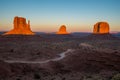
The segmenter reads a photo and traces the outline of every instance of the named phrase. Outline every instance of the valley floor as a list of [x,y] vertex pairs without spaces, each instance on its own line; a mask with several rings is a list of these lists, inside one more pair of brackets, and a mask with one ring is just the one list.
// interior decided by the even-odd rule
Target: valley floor
[[83,37],[77,37],[70,35],[44,35],[28,36],[18,35],[0,36],[0,80],[120,80],[120,38],[115,37],[109,34],[105,35],[90,35]]

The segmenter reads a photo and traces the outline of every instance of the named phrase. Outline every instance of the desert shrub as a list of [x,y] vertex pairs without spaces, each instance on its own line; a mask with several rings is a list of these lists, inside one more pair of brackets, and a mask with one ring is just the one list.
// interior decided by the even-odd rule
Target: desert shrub
[[19,78],[15,79],[18,80],[22,80]]
[[120,73],[115,75],[114,75],[111,80],[120,80]]
[[66,80],[66,78],[62,78],[62,80]]
[[14,52],[14,49],[11,49],[10,52]]
[[38,74],[40,73],[35,73],[34,75],[34,79],[41,79],[40,75]]

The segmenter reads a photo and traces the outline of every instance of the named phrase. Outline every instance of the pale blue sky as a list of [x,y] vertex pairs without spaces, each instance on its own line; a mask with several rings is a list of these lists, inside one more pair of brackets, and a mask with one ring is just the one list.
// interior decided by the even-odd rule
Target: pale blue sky
[[31,21],[31,27],[32,31],[52,32],[56,32],[58,29],[60,25],[65,24],[67,27],[68,32],[92,32],[93,25],[97,22],[100,21],[107,21],[110,25],[111,29],[109,30],[114,31],[120,31],[120,26],[119,28],[120,22],[120,0],[0,0],[0,31],[5,30],[3,31],[7,31],[13,28],[13,20],[15,16],[19,16],[27,18],[26,19]]

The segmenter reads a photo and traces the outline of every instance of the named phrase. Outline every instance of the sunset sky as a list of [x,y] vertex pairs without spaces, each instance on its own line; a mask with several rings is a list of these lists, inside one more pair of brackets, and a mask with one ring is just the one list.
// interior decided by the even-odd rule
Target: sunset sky
[[111,28],[110,31],[120,31],[120,0],[0,0],[0,31],[8,31],[12,29],[13,27],[13,20],[15,16],[24,17],[31,22],[31,28],[33,32],[37,31],[44,32],[57,32],[60,26],[64,24],[65,25],[67,26],[67,31],[70,32],[92,32],[93,28],[93,25],[97,22],[101,21],[105,21],[109,23]]

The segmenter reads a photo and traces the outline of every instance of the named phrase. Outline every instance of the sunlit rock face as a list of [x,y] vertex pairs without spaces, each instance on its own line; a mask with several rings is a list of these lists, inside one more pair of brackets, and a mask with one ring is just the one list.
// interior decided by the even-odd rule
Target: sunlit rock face
[[27,25],[26,20],[26,19],[22,17],[17,17],[17,15],[14,19],[13,23],[14,25],[14,29],[13,29],[10,31],[4,34],[5,35],[17,34],[20,35],[18,34],[23,35],[33,35],[35,34],[31,31],[30,26],[30,22],[29,20]]
[[93,33],[96,34],[105,34],[109,33],[109,24],[106,22],[99,22],[94,25]]
[[69,34],[66,30],[66,26],[64,25],[62,25],[57,33],[58,34]]

